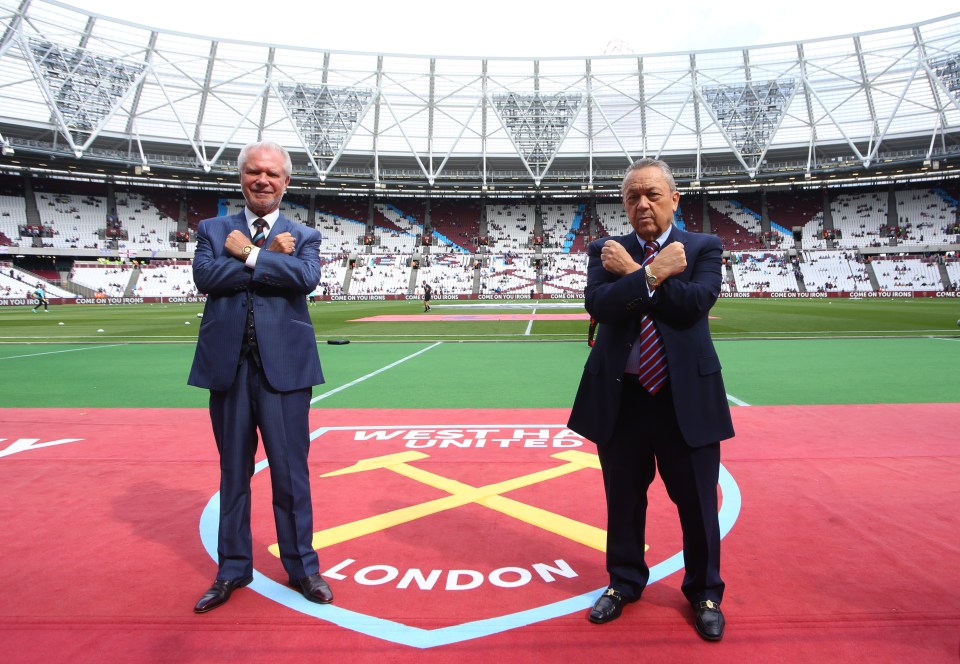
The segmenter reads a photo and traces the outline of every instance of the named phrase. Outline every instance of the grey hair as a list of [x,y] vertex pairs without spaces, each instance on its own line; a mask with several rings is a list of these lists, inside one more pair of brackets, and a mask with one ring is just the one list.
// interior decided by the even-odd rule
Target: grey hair
[[267,140],[257,142],[248,144],[243,147],[240,152],[237,159],[238,170],[242,175],[249,153],[252,151],[264,149],[275,151],[283,157],[285,174],[289,177],[292,173],[292,161],[289,152],[281,145],[275,142]]
[[643,158],[635,161],[629,166],[625,173],[621,186],[621,195],[625,192],[627,180],[631,173],[638,170],[649,167],[655,167],[659,169],[667,182],[671,192],[677,191],[676,183],[670,166],[665,162],[661,160],[650,158]]

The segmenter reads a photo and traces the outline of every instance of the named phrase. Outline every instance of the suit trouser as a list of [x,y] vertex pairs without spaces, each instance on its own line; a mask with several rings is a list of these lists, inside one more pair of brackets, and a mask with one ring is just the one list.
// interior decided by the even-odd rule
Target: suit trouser
[[241,360],[234,383],[227,391],[210,391],[210,413],[213,431],[220,457],[220,516],[218,542],[218,580],[236,580],[249,576],[253,572],[251,520],[251,478],[254,471],[259,429],[270,468],[274,516],[282,565],[291,579],[295,580],[319,572],[318,556],[312,545],[313,521],[308,462],[309,445],[309,410],[312,388],[280,393],[270,386],[260,366],[248,357]]
[[669,384],[653,397],[637,384],[625,384],[615,434],[609,443],[598,447],[607,501],[607,569],[610,575],[610,585],[632,601],[639,598],[649,579],[649,569],[644,556],[646,514],[648,505],[647,491],[658,469],[670,498],[677,506],[682,532],[685,573],[681,589],[691,604],[708,599],[720,603],[725,585],[720,576],[720,542],[717,487],[720,459],[720,443],[695,448],[687,446],[678,427]]

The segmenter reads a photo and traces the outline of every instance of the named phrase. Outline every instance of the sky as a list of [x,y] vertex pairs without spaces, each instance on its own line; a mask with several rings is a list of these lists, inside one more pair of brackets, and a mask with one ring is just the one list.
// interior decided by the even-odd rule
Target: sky
[[151,27],[210,37],[337,50],[418,55],[536,57],[601,55],[611,53],[652,54],[762,45],[842,35],[915,23],[959,12],[957,0],[926,0],[914,2],[878,3],[874,0],[690,0],[656,3],[639,0],[556,0],[545,2],[529,0],[482,0],[476,3],[453,0],[360,1],[322,0],[315,2],[300,0],[160,0],[156,2],[133,2],[117,0],[63,0],[66,4]]

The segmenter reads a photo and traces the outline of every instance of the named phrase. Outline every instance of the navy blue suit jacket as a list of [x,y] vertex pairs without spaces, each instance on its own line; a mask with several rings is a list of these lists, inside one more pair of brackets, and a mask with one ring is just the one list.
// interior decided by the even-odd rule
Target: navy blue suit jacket
[[[199,291],[208,295],[199,332],[199,338],[188,384],[213,390],[227,390],[233,382],[236,374],[247,315],[248,298],[253,298],[253,312],[262,366],[270,385],[277,391],[292,391],[324,383],[314,332],[307,306],[306,296],[316,288],[320,278],[319,248],[321,237],[318,231],[296,223],[281,215],[274,223],[252,270],[225,250],[224,243],[230,232],[236,229],[249,236],[250,231],[243,212],[234,215],[203,220],[199,225],[197,246],[193,264],[193,277]],[[296,238],[295,251],[291,255],[266,250],[275,235],[288,231]]]
[[637,337],[640,318],[646,311],[652,315],[663,341],[667,358],[673,401],[680,429],[687,445],[697,447],[719,442],[734,435],[726,394],[721,375],[721,365],[709,332],[708,315],[719,294],[722,276],[722,244],[716,236],[686,232],[674,226],[665,245],[675,242],[683,242],[687,265],[684,271],[667,279],[650,296],[642,270],[621,278],[607,271],[600,260],[602,246],[609,238],[618,241],[639,264],[643,259],[643,247],[635,234],[595,240],[588,247],[588,280],[585,292],[586,308],[599,325],[594,345],[588,357],[568,423],[569,428],[599,445],[607,444],[614,432],[622,393],[622,377],[629,352]]

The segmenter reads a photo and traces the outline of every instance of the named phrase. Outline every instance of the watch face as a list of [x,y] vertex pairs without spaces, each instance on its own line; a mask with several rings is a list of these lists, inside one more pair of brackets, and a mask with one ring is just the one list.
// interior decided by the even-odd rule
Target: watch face
[[252,249],[250,245],[243,247],[242,252],[245,255],[249,255],[252,251]]

